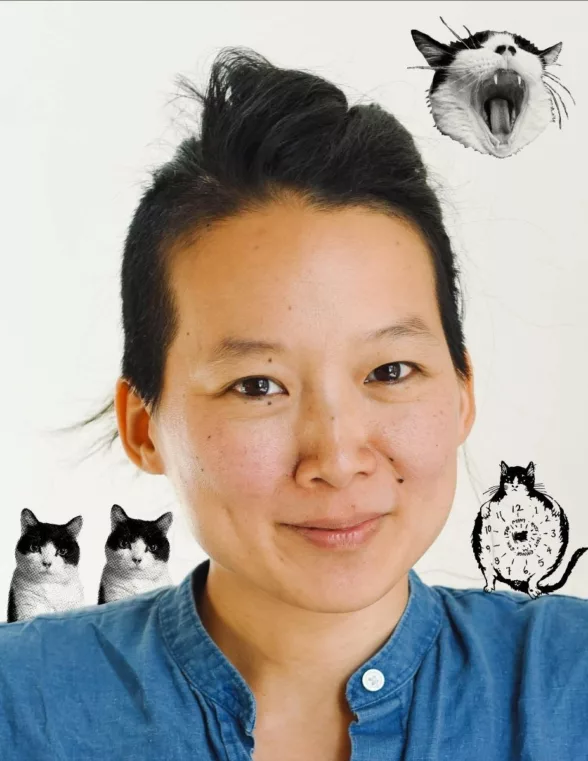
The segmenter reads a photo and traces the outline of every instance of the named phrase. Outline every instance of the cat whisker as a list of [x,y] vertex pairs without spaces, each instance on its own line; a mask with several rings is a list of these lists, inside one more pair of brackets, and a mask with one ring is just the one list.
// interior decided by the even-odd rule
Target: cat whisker
[[463,44],[466,49],[472,49],[454,30],[450,28],[441,16],[440,19],[442,22],[453,35]]
[[562,129],[562,123],[561,112],[556,98],[553,89],[545,82],[545,86],[550,94],[551,99],[558,113],[559,124],[559,128]]
[[[472,77],[471,72],[466,72],[461,75],[452,79],[452,84],[457,85],[462,82],[464,83],[462,87],[457,87],[456,90],[462,90],[466,89],[466,87],[470,86],[470,81]],[[480,81],[472,83],[474,87],[479,87]]]
[[572,100],[575,106],[576,104],[575,100],[569,90],[561,81],[558,77],[549,72],[544,72],[544,75],[548,77],[555,83],[556,83],[565,90]]
[[441,67],[423,66],[408,66],[407,69],[416,69],[429,70],[438,71],[446,69],[446,67],[440,66]]
[[473,37],[473,35],[469,29],[464,25],[463,25],[465,29],[469,36],[469,37]]
[[566,117],[569,118],[569,115],[564,101],[561,95],[558,91],[555,90],[555,87],[551,86],[550,87],[550,88],[554,94],[555,95],[556,95],[560,102],[564,110]]
[[544,73],[545,74],[549,76],[559,82],[561,82],[561,81],[560,77],[551,72],[549,72],[545,70]]

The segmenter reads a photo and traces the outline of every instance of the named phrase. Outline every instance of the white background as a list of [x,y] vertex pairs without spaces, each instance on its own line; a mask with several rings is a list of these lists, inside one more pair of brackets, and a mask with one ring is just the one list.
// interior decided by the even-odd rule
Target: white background
[[[563,507],[570,521],[570,543],[563,564],[577,547],[588,545],[586,484],[588,267],[586,238],[587,190],[588,67],[586,63],[587,3],[578,2],[240,2],[1,3],[0,8],[0,48],[1,254],[0,303],[2,435],[1,439],[0,620],[4,620],[22,507],[30,507],[41,521],[62,523],[82,514],[80,573],[89,605],[96,600],[112,503],[120,503],[131,516],[152,519],[172,509],[170,573],[175,584],[204,557],[165,478],[138,474],[117,444],[111,454],[77,462],[91,440],[82,435],[56,437],[47,432],[82,418],[114,389],[122,350],[118,277],[124,236],[149,170],[167,159],[195,123],[176,97],[175,75],[188,75],[203,87],[215,56],[226,45],[248,46],[281,66],[311,70],[339,84],[352,102],[377,100],[410,128],[441,187],[448,225],[461,261],[467,300],[466,334],[476,373],[478,419],[467,446],[471,478],[461,457],[456,504],[442,534],[414,569],[430,584],[482,587],[483,582],[470,545],[471,530],[485,490],[499,481],[499,461],[521,465],[535,460],[537,478]],[[431,73],[406,67],[425,64],[409,33],[415,27],[446,43],[452,38],[439,16],[457,31],[505,30],[521,34],[542,49],[562,40],[561,68],[553,69],[577,98],[561,131],[554,124],[519,155],[503,160],[475,153],[437,132],[424,100]],[[560,593],[588,597],[588,559],[585,555]]]

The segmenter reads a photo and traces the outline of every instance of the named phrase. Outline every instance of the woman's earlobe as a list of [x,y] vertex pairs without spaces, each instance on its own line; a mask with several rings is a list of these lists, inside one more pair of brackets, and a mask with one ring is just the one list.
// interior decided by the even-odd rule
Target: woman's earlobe
[[120,439],[127,456],[137,467],[150,474],[164,474],[164,469],[162,460],[150,434],[150,428],[151,416],[144,403],[125,378],[119,378],[116,385],[115,398],[115,408]]

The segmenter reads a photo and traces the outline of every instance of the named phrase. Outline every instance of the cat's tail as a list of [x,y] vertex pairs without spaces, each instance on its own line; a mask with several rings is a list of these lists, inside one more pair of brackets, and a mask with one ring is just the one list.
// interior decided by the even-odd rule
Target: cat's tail
[[588,547],[584,547],[576,550],[572,556],[564,573],[560,581],[553,584],[544,586],[540,584],[537,585],[541,592],[545,593],[549,593],[561,588],[566,582],[580,557],[588,550]]

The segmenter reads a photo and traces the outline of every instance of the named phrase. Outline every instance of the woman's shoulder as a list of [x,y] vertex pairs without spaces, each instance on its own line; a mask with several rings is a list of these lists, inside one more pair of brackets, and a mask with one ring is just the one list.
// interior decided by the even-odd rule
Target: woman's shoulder
[[577,668],[588,676],[588,650],[586,643],[588,628],[588,599],[571,595],[552,593],[533,598],[521,592],[502,590],[488,592],[480,588],[457,589],[444,586],[434,586],[444,609],[446,626],[442,627],[447,641],[458,631],[460,641],[479,653],[496,657],[502,663],[511,663],[514,667],[523,659],[526,667],[537,669],[548,666],[552,674],[570,673]]
[[[164,605],[173,606],[176,587],[171,586],[102,605],[88,606],[62,613],[43,614],[22,622],[0,623],[0,756],[3,761],[39,761],[46,759],[98,761],[113,757],[113,748],[117,758],[135,759],[138,747],[144,760],[187,757],[192,750],[202,760],[213,757],[204,753],[207,747],[206,720],[193,698],[191,687],[174,660],[165,637]],[[125,731],[112,735],[104,727],[124,727]]]
[[[166,588],[151,591],[122,600],[100,605],[90,605],[62,612],[41,614],[21,622],[0,622],[0,703],[7,692],[17,690],[20,683],[39,683],[40,675],[61,674],[67,667],[73,675],[77,667],[90,678],[92,670],[100,668],[99,664],[117,651],[121,658],[128,656],[130,661],[135,651],[133,640],[140,636],[144,645],[156,635],[155,616],[155,604],[160,596],[166,592]],[[43,679],[44,683],[50,684],[50,679]]]
[[514,622],[525,620],[538,620],[547,616],[565,614],[581,621],[588,621],[588,599],[572,595],[560,593],[543,594],[535,599],[521,592],[499,589],[489,592],[481,588],[456,588],[440,585],[435,585],[431,587],[439,594],[440,598],[447,609],[468,617],[486,616],[491,615],[497,622],[506,620]]

